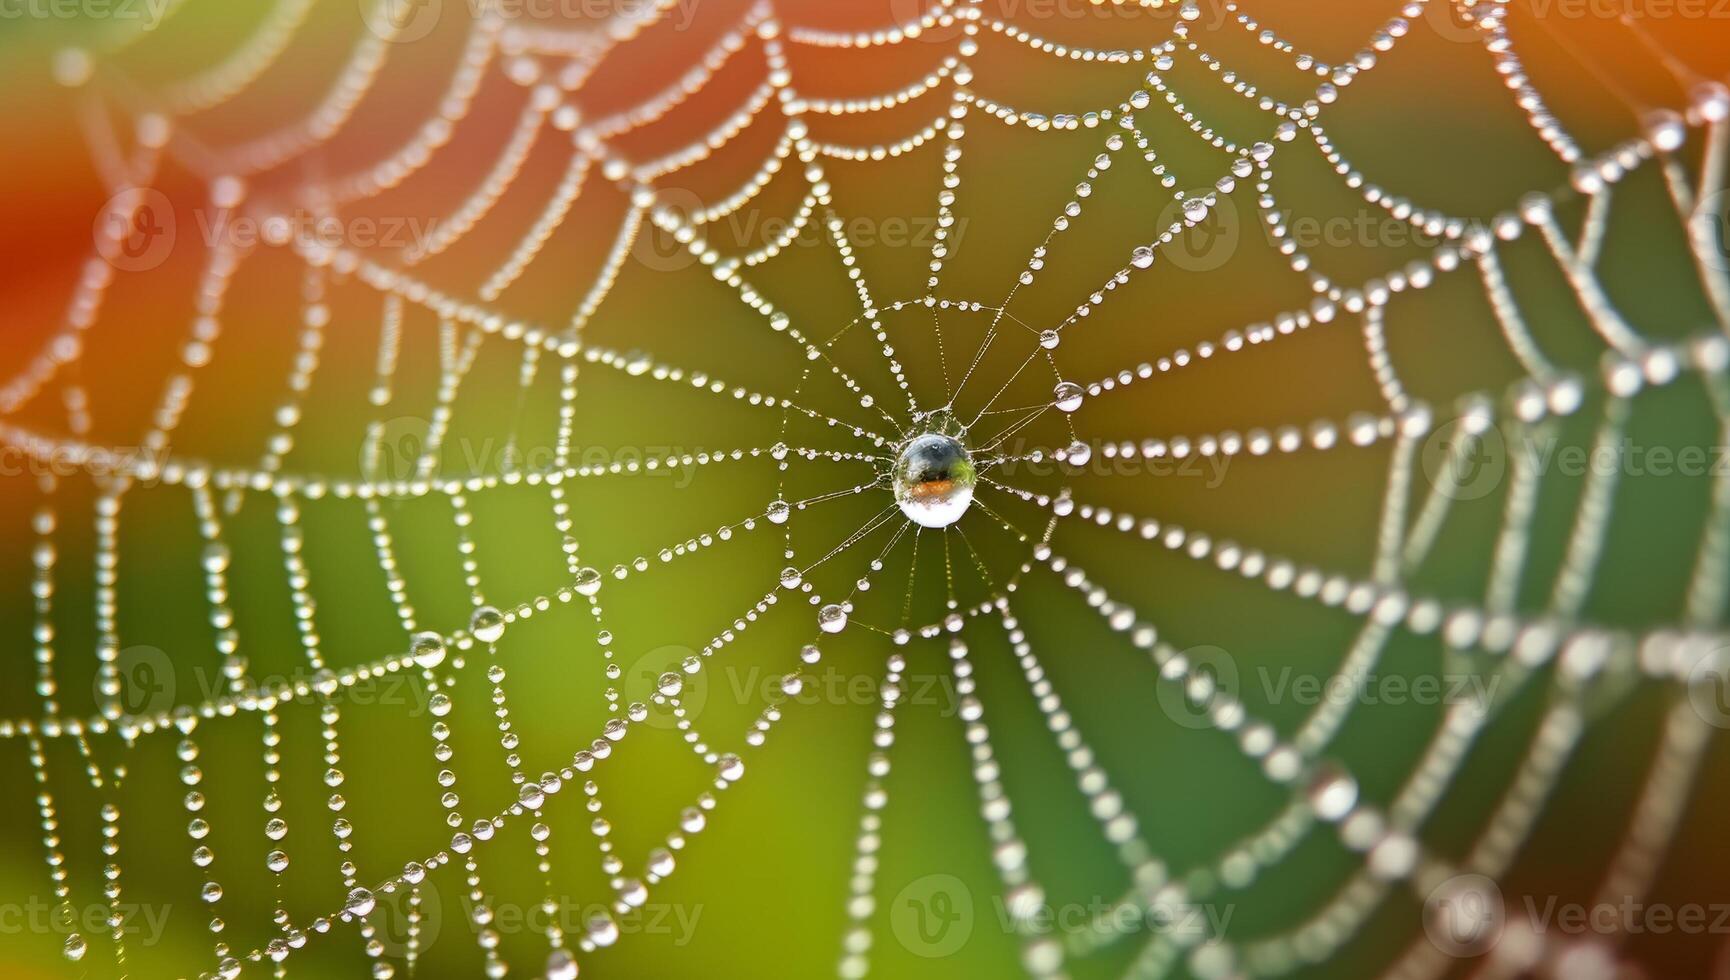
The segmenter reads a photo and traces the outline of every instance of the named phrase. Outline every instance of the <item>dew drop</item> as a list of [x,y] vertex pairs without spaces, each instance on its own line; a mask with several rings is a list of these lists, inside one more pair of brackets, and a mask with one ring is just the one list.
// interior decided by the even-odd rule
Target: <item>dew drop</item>
[[967,511],[973,499],[977,478],[975,466],[965,447],[956,439],[945,434],[933,432],[913,438],[900,453],[893,474],[893,490],[897,504],[908,519],[923,527],[940,528],[953,524]]
[[1084,391],[1080,385],[1073,382],[1065,381],[1055,386],[1053,393],[1055,407],[1064,412],[1069,413],[1075,412],[1081,407],[1084,397]]
[[721,779],[730,783],[736,781],[742,777],[745,769],[744,762],[735,754],[729,753],[721,756],[717,762],[718,772]]
[[482,606],[475,609],[471,617],[469,628],[474,638],[484,643],[495,643],[502,637],[505,630],[505,621],[501,611],[491,606]]
[[683,679],[678,672],[668,671],[660,675],[657,685],[657,689],[660,694],[669,697],[677,696],[682,691]]
[[597,568],[586,566],[577,570],[574,585],[576,591],[583,596],[595,596],[599,591],[602,584],[602,577]]
[[1349,774],[1331,765],[1324,765],[1315,775],[1308,787],[1308,799],[1317,816],[1324,821],[1333,822],[1342,819],[1350,813],[1358,800],[1358,789],[1355,779]]
[[1686,125],[1681,115],[1672,110],[1661,109],[1650,112],[1643,120],[1643,127],[1648,140],[1661,152],[1672,152],[1680,148],[1686,140]]
[[846,627],[848,617],[844,608],[838,604],[827,604],[820,609],[818,616],[818,623],[821,630],[830,633],[839,633]]
[[415,634],[411,641],[410,654],[416,664],[423,668],[430,669],[436,667],[443,662],[446,656],[446,647],[443,637],[436,632],[426,631]]
[[785,500],[775,500],[767,508],[765,515],[770,522],[778,525],[786,523],[790,514],[790,507]]
[[363,887],[356,887],[349,892],[345,902],[344,911],[349,915],[356,918],[363,918],[371,913],[375,907],[376,902],[371,892]]

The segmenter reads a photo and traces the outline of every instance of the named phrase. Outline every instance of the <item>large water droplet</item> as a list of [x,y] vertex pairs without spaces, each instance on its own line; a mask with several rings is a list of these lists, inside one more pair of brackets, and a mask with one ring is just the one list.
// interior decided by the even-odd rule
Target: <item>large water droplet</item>
[[444,661],[446,654],[446,648],[443,637],[435,632],[427,631],[415,634],[411,642],[410,654],[418,666],[428,669],[436,667]]
[[469,629],[476,640],[485,643],[493,643],[502,638],[505,630],[505,621],[501,611],[491,606],[482,606],[475,609],[471,617]]
[[719,777],[728,782],[732,782],[741,778],[745,769],[744,763],[737,755],[729,753],[720,757],[717,764]]
[[1074,412],[1081,407],[1084,397],[1084,391],[1080,385],[1073,382],[1065,381],[1056,385],[1053,391],[1053,404],[1060,410],[1067,413]]
[[893,476],[893,490],[897,504],[908,519],[923,527],[941,528],[953,524],[967,511],[973,499],[977,478],[976,469],[968,452],[956,438],[939,433],[928,433],[910,441],[898,457]]
[[1349,774],[1330,764],[1324,764],[1315,774],[1308,787],[1307,793],[1309,801],[1318,818],[1331,822],[1337,821],[1348,815],[1355,806],[1358,798],[1358,789],[1355,779]]
[[837,604],[828,604],[821,608],[818,615],[819,628],[828,633],[839,633],[844,629],[847,623],[847,612],[843,607]]
[[578,569],[574,583],[575,591],[584,596],[595,596],[599,591],[602,584],[602,576],[597,568],[586,566]]
[[369,915],[375,907],[376,902],[371,892],[363,887],[356,887],[349,892],[345,903],[344,910],[348,915],[359,918]]

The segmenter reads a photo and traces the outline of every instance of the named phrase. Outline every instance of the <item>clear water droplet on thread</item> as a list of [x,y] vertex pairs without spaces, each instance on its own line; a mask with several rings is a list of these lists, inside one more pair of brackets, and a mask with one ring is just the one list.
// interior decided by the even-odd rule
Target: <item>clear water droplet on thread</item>
[[1080,385],[1073,382],[1065,381],[1056,385],[1053,391],[1053,403],[1060,411],[1071,413],[1079,409],[1083,403],[1084,391]]
[[946,527],[958,521],[971,506],[976,486],[977,472],[971,457],[959,440],[938,431],[916,437],[909,442],[899,455],[893,473],[893,491],[897,504],[908,519],[923,527],[937,528]]
[[441,665],[446,656],[446,648],[444,638],[436,632],[426,631],[415,634],[411,641],[410,654],[417,665],[427,670]]
[[818,623],[821,630],[830,633],[839,633],[846,627],[848,618],[846,610],[840,604],[829,604],[820,608],[818,616]]
[[376,906],[376,900],[370,891],[363,887],[356,887],[348,893],[344,907],[344,912],[353,917],[362,918],[370,914]]
[[481,606],[476,608],[471,616],[469,628],[474,638],[483,643],[495,643],[503,636],[506,624],[502,613],[493,606]]

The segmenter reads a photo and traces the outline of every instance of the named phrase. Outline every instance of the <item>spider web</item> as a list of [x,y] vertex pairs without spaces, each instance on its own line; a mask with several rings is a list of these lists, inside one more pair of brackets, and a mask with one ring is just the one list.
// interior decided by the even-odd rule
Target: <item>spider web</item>
[[[1512,451],[1480,597],[1414,585],[1441,542],[1483,445],[1535,439],[1586,413],[1595,451],[1619,457],[1640,399],[1697,384],[1720,444],[1729,421],[1730,289],[1709,220],[1725,161],[1727,96],[1628,27],[1693,93],[1686,110],[1649,110],[1642,131],[1598,153],[1581,147],[1523,71],[1505,4],[1405,4],[1347,62],[1323,63],[1229,2],[1217,31],[1265,46],[1317,87],[1284,102],[1232,71],[1192,5],[1144,28],[1143,47],[1086,48],[1047,39],[958,0],[891,27],[853,32],[799,26],[755,2],[663,90],[607,113],[577,109],[603,64],[678,11],[667,1],[582,29],[475,19],[435,117],[388,157],[349,174],[310,169],[295,203],[330,217],[394,190],[459,146],[454,128],[497,75],[523,91],[521,116],[498,133],[480,186],[429,235],[390,259],[298,237],[259,247],[293,255],[302,299],[287,389],[257,464],[218,464],[173,448],[198,376],[218,347],[231,284],[254,249],[214,244],[197,276],[195,321],[135,454],[95,441],[79,367],[115,276],[109,240],[87,264],[61,329],[0,393],[0,438],[40,459],[69,459],[92,474],[96,710],[61,701],[66,654],[56,635],[69,481],[44,478],[32,528],[38,713],[0,722],[0,736],[27,751],[54,903],[71,919],[76,895],[99,892],[113,915],[108,936],[71,934],[67,957],[130,956],[120,910],[135,885],[123,859],[120,796],[141,747],[174,743],[192,854],[214,946],[205,970],[232,977],[256,962],[283,974],[308,947],[360,940],[376,976],[435,967],[421,941],[423,895],[440,879],[464,878],[489,975],[507,971],[482,878],[501,841],[530,841],[549,902],[555,890],[553,813],[579,795],[591,814],[608,909],[570,932],[546,925],[549,977],[622,940],[618,923],[664,888],[788,714],[834,644],[868,635],[882,665],[841,934],[834,936],[841,976],[865,976],[882,935],[885,822],[909,696],[909,657],[937,650],[951,675],[990,855],[1026,971],[1053,977],[1136,940],[1118,964],[1130,976],[1284,974],[1338,955],[1404,892],[1435,915],[1439,888],[1455,901],[1509,875],[1580,744],[1619,702],[1650,690],[1663,698],[1662,732],[1595,894],[1606,900],[1648,894],[1689,802],[1714,727],[1689,694],[1727,668],[1722,630],[1730,543],[1730,477],[1713,476],[1679,621],[1620,627],[1592,619],[1589,601],[1606,550],[1621,466],[1593,468],[1564,512],[1563,553],[1539,602],[1524,583],[1551,500],[1535,457]],[[1331,682],[1361,691],[1406,637],[1432,638],[1448,661],[1501,685],[1498,699],[1447,704],[1414,763],[1389,786],[1335,757],[1356,699],[1328,701],[1293,719],[1264,719],[1217,657],[1171,640],[1129,601],[1128,562],[1077,563],[1092,540],[1135,562],[1162,554],[1351,618]],[[1353,166],[1322,121],[1436,16],[1480,41],[1536,135],[1574,178],[1487,219],[1457,216],[1379,188]],[[1260,827],[1189,868],[1162,853],[1046,672],[1066,650],[1035,648],[1037,591],[1074,594],[1162,690],[1161,705],[1241,756],[1284,801]],[[248,213],[248,180],[309,156],[349,124],[415,15],[381,7],[309,116],[236,145],[204,146],[167,122],[234,101],[268,72],[317,5],[277,0],[251,36],[215,65],[158,91],[133,87],[80,50],[62,53],[55,71],[89,100],[114,99],[138,134],[126,153],[99,108],[85,127],[125,235],[152,204],[144,192],[169,163],[198,176],[218,213]],[[1341,455],[1386,449],[1367,573],[1332,569],[1153,513],[1159,504],[1084,478],[1088,464]],[[231,944],[223,882],[254,875],[206,844],[218,774],[199,765],[237,727],[262,725],[266,812],[279,813],[285,715],[316,703],[340,882],[318,910],[291,910],[279,884],[271,938]],[[1072,376],[1059,363],[1079,345],[1119,357],[1087,329],[1227,207],[1248,209],[1313,298],[1308,303],[1131,366]],[[1094,407],[1267,346],[1285,350],[1324,332],[1356,332],[1381,401],[1340,419],[1123,439],[1078,429]],[[163,486],[190,496],[201,540],[203,587],[226,690],[141,712],[114,607],[124,590],[119,530],[135,486]],[[1127,883],[1112,906],[1078,925],[1046,922],[1038,850],[1017,819],[973,658],[1003,642]],[[426,691],[448,839],[400,869],[359,868],[356,841],[390,831],[344,817],[356,747],[339,739],[353,693],[396,674]],[[805,366],[761,384],[718,377],[681,354],[616,349],[591,340],[627,263],[654,235],[673,265],[709,275]],[[963,151],[989,127],[1092,138],[1098,146],[1025,264],[986,296],[946,288],[969,198]],[[680,562],[772,538],[788,569],[634,699],[620,663],[640,641],[608,631],[612,597],[657,586]],[[576,532],[576,488],[592,482],[747,467],[774,470],[776,489],[752,511],[613,563]],[[1690,274],[1716,322],[1665,340],[1636,325],[1598,277],[1616,187],[1656,168],[1685,232]],[[1274,195],[1274,166],[1314,146],[1342,187],[1438,242],[1417,259],[1349,286],[1333,280],[1291,234]],[[600,649],[606,722],[557,748],[565,762],[536,777],[513,719],[512,638],[559,615]],[[1433,409],[1390,348],[1405,298],[1463,280],[1481,295],[1519,378]],[[720,402],[773,423],[773,443],[591,464],[576,457],[589,387],[656,386],[678,408]],[[871,273],[849,234],[839,170],[929,157],[940,160],[941,185],[919,280],[901,296]],[[309,515],[358,507],[403,640],[373,660],[332,656],[318,621],[344,597],[318,593],[305,547]],[[380,322],[358,473],[295,469],[316,376],[334,358],[337,290],[369,294]],[[626,850],[603,817],[600,784],[616,754],[669,733],[708,768],[706,783],[647,854]],[[252,499],[275,510],[268,534],[286,571],[306,674],[278,684],[253,676],[231,569],[246,555],[231,524]],[[913,531],[882,491],[887,463],[907,437],[942,421],[964,424],[983,475],[973,516],[939,532]],[[1354,870],[1312,909],[1248,938],[1195,928],[1185,911],[1245,893],[1319,834],[1337,838]],[[690,700],[718,659],[774,618],[802,636],[802,650],[741,736],[699,730]],[[564,585],[521,600],[483,584],[482,502],[537,498],[561,540]],[[1042,112],[993,100],[973,65],[986,44],[1131,78],[1119,100],[1090,111]],[[1047,273],[1096,210],[1093,192],[1129,170],[1149,171],[1166,192],[1200,179],[1112,265]],[[1475,835],[1448,845],[1422,834],[1509,703],[1539,688],[1539,714]],[[561,132],[574,149],[512,246],[454,285],[428,271],[507,201],[538,141]],[[1596,369],[1571,370],[1528,320],[1501,256],[1536,238],[1603,355]],[[928,41],[940,64],[909,85],[876,95],[824,97],[800,88],[790,51],[893,49]],[[611,225],[578,229],[597,250],[592,281],[565,290],[566,322],[520,319],[502,301],[529,275],[569,257],[544,255],[585,199],[606,193],[623,203]],[[444,508],[470,609],[454,629],[411,602],[404,507]],[[486,350],[516,359],[516,404],[481,414],[509,429],[498,465],[452,469],[460,397]],[[1621,937],[1566,942],[1514,920],[1489,956],[1493,976],[1541,963],[1564,976],[1612,975]],[[499,806],[456,790],[459,701],[490,699],[515,797]],[[857,309],[821,322],[796,313],[772,275],[807,233],[821,241]],[[705,200],[659,185],[743,144],[765,121],[779,132],[749,178]],[[718,126],[644,152],[620,149],[754,65]],[[718,246],[726,220],[791,183],[796,201],[785,229],[742,254]],[[59,829],[72,799],[98,802],[103,868],[87,881]],[[1259,128],[1240,142],[1201,118],[1179,86],[1224,84]],[[1457,963],[1411,919],[1408,944],[1379,970],[1401,977],[1442,975]],[[432,363],[437,382],[423,424],[398,426],[413,357]],[[905,137],[840,142],[838,121],[920,118]],[[1158,126],[1207,150],[1211,172],[1178,178]],[[1049,318],[1024,309],[1046,278],[1088,290]],[[525,466],[530,405],[552,419],[551,462]],[[58,387],[63,431],[21,421]],[[379,909],[400,901],[408,926],[401,942],[379,934]],[[268,869],[283,878],[293,848],[271,844]],[[1056,460],[1056,480],[1017,476]]]

